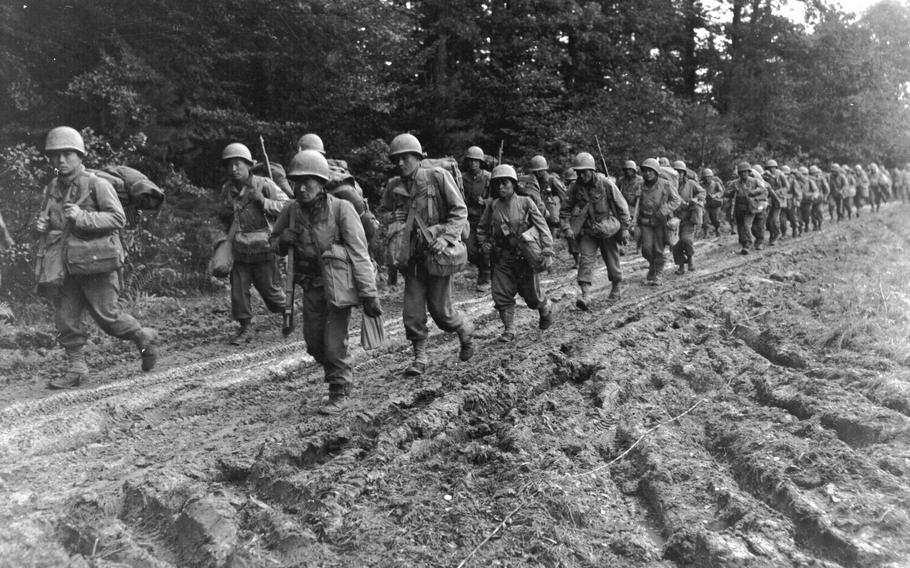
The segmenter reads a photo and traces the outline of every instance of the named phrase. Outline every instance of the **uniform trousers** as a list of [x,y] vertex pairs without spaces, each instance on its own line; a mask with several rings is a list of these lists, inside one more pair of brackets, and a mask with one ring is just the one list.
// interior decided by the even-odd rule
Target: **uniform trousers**
[[79,350],[86,344],[89,334],[86,328],[85,316],[87,311],[103,331],[112,336],[123,339],[131,339],[142,328],[137,320],[132,316],[121,311],[119,304],[119,291],[120,283],[117,271],[93,275],[69,275],[65,277],[59,294],[55,300],[55,319],[59,344],[69,350]]
[[348,346],[349,324],[353,307],[334,307],[325,299],[324,288],[305,281],[303,285],[303,297],[302,310],[304,339],[307,347],[307,352],[324,368],[325,382],[346,389],[352,381],[352,359],[349,354]]
[[666,260],[665,253],[667,233],[665,225],[651,226],[653,225],[639,225],[641,236],[641,249],[642,255],[649,263],[649,276],[655,275],[659,275],[663,270]]
[[577,280],[579,284],[591,284],[593,270],[599,255],[603,260],[607,269],[608,280],[613,283],[618,283],[622,281],[622,271],[620,265],[619,242],[618,237],[620,233],[612,237],[596,238],[584,233],[576,239],[579,255],[579,262]]
[[435,276],[428,274],[422,257],[410,259],[405,276],[405,282],[403,304],[403,322],[408,340],[412,342],[424,341],[428,338],[427,319],[427,312],[441,330],[447,332],[457,332],[464,326],[464,319],[461,313],[454,310],[451,300],[452,292],[452,276]]
[[491,290],[495,308],[499,311],[514,309],[516,293],[522,298],[530,309],[537,309],[546,301],[546,297],[542,292],[539,275],[518,252],[512,249],[495,249],[493,256],[493,266]]
[[271,254],[269,260],[251,263],[234,261],[231,273],[231,301],[233,318],[238,321],[245,322],[252,320],[251,297],[250,287],[254,285],[271,313],[282,313],[285,305],[285,293],[276,281],[277,265],[277,258]]

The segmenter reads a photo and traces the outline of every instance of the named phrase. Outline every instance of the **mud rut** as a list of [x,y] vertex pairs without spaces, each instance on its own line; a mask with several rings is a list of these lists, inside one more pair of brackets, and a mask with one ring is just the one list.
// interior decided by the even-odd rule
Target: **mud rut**
[[[488,297],[474,297],[467,279],[457,281],[459,303],[478,323],[478,355],[468,364],[457,362],[457,339],[437,332],[430,340],[431,370],[423,381],[400,376],[409,356],[393,294],[384,299],[391,344],[377,354],[354,349],[359,383],[346,416],[327,418],[315,413],[326,387],[300,341],[231,352],[143,375],[115,363],[90,387],[54,395],[38,393],[0,409],[0,564],[20,565],[127,566],[218,566],[363,565],[390,566],[910,566],[910,364],[907,328],[892,353],[818,341],[825,328],[824,299],[876,270],[910,275],[910,208],[894,206],[741,258],[731,236],[698,242],[698,271],[683,277],[669,275],[663,288],[643,287],[644,263],[634,255],[624,257],[627,286],[621,303],[606,304],[606,274],[598,271],[592,312],[574,308],[574,271],[544,283],[556,305],[556,325],[543,334],[536,329],[536,312],[518,310],[519,338],[508,348],[494,341],[501,328]],[[901,303],[910,301],[910,278],[896,276],[898,284],[882,291]],[[167,349],[178,353],[187,339],[173,334]]]

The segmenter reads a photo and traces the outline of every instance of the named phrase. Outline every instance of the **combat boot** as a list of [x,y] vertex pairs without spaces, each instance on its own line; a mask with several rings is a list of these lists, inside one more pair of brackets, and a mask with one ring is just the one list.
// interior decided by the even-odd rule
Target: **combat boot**
[[685,275],[686,273],[686,265],[684,264],[679,264],[677,270],[674,272],[678,275]]
[[153,329],[144,327],[135,333],[133,340],[139,350],[142,362],[141,365],[142,370],[147,372],[152,370],[157,362],[157,354],[156,343],[158,336],[157,331]]
[[608,301],[617,301],[621,300],[621,283],[618,281],[614,281],[611,286],[611,290],[608,296]]
[[689,272],[693,272],[695,270],[694,263],[694,262],[690,260],[687,265],[687,268]]
[[589,296],[590,284],[581,284],[579,285],[581,293],[580,297],[576,301],[576,307],[582,310],[587,311],[589,306],[590,301]]
[[478,275],[476,287],[476,291],[481,292],[486,292],[490,290],[490,278],[489,271],[481,268],[478,272]]
[[539,329],[545,330],[551,327],[553,319],[552,309],[549,300],[545,300],[538,309],[539,315]]
[[230,344],[236,346],[241,345],[245,343],[249,343],[251,339],[250,324],[249,320],[243,320],[239,322],[239,328],[231,339]]
[[83,383],[87,379],[88,373],[88,369],[84,354],[81,348],[66,350],[65,358],[67,363],[67,369],[64,375],[50,380],[47,385],[49,389],[64,389],[76,387]]
[[473,335],[475,329],[473,323],[465,319],[461,327],[457,332],[459,337],[460,346],[459,355],[459,359],[462,361],[467,361],[471,359],[475,352],[473,344]]
[[513,341],[515,337],[514,330],[514,308],[507,308],[499,311],[499,315],[504,327],[503,331],[497,339],[499,342],[506,343]]
[[323,406],[319,408],[317,412],[322,415],[333,416],[341,413],[348,407],[348,389],[347,385],[341,385],[333,383],[329,385],[329,396],[327,401]]
[[412,376],[418,376],[423,374],[426,370],[427,365],[426,344],[426,340],[417,340],[412,343],[414,358],[411,364],[404,371],[405,375]]

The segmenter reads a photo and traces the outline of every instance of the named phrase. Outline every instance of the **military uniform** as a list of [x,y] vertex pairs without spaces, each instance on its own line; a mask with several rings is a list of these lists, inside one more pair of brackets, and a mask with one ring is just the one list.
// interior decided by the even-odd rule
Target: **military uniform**
[[707,215],[704,216],[703,224],[704,234],[707,237],[709,223],[714,229],[715,236],[720,236],[721,214],[721,210],[723,203],[724,186],[719,177],[713,175],[702,179],[702,186],[705,190],[706,196],[706,209]]
[[[232,315],[244,328],[252,319],[250,285],[254,286],[272,313],[282,313],[285,303],[285,295],[277,279],[277,257],[269,246],[270,219],[275,219],[289,199],[275,184],[266,178],[251,174],[241,186],[229,181],[222,186],[221,201],[222,205],[221,218],[229,234],[233,231],[235,257],[230,277]],[[264,235],[261,241],[257,240],[249,249],[250,255],[238,255],[237,241],[243,239],[243,233],[250,235]],[[261,202],[255,198],[257,194],[262,196]]]
[[549,308],[547,299],[541,288],[538,270],[522,256],[518,243],[520,235],[532,227],[536,228],[540,237],[542,256],[553,256],[553,239],[544,216],[529,197],[513,194],[508,198],[497,198],[487,206],[478,225],[478,241],[492,244],[493,275],[492,280],[492,297],[496,308],[505,327],[504,337],[509,340],[514,319],[515,297],[516,293],[522,297],[529,308],[539,310],[541,315],[541,328],[548,327]]
[[378,297],[374,276],[373,265],[369,255],[367,240],[359,216],[351,203],[325,193],[311,205],[304,208],[292,201],[282,210],[272,229],[273,243],[290,225],[290,217],[294,214],[294,266],[295,280],[303,289],[302,313],[304,337],[308,353],[324,368],[325,378],[331,391],[346,392],[352,380],[352,360],[348,351],[348,338],[350,318],[353,304],[341,306],[331,305],[325,296],[322,268],[322,254],[334,244],[342,244],[350,260],[352,283],[361,299]]
[[695,181],[687,178],[681,178],[678,193],[682,201],[679,207],[675,210],[674,215],[680,219],[679,240],[673,248],[674,262],[679,267],[678,272],[683,274],[688,266],[689,271],[694,268],[693,260],[694,252],[694,240],[696,228],[701,225],[706,194],[705,189]]
[[[666,259],[664,253],[667,242],[667,221],[682,202],[676,187],[668,179],[658,176],[656,180],[649,184],[646,180],[642,186],[637,218],[635,220],[641,234],[641,249],[642,255],[648,262],[649,266],[646,280],[650,282],[659,283]],[[654,173],[660,173],[656,168]]]
[[478,268],[478,275],[477,282],[478,286],[485,286],[490,280],[490,266],[491,260],[489,255],[484,254],[478,244],[477,237],[477,227],[486,206],[490,201],[490,173],[482,169],[475,173],[469,170],[462,171],[465,201],[467,208],[467,218],[470,229],[469,239],[466,243],[469,254],[469,261]]
[[733,211],[737,226],[738,238],[744,252],[754,245],[756,249],[761,249],[764,240],[765,210],[767,206],[767,191],[759,180],[748,176],[745,180],[738,178],[728,182],[725,196],[733,200]]
[[769,244],[774,245],[781,235],[781,213],[783,206],[783,196],[786,192],[788,188],[788,182],[785,174],[774,166],[767,169],[764,177],[769,186],[768,192],[769,198],[766,225],[769,235]]

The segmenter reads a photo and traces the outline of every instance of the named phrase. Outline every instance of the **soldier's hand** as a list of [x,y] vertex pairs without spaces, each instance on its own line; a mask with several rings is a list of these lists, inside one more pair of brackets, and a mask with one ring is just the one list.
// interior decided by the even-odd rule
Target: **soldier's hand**
[[35,226],[36,231],[40,233],[46,233],[49,229],[49,221],[48,217],[42,215],[37,218]]
[[375,297],[362,298],[362,307],[365,315],[372,318],[379,317],[383,312],[378,298]]
[[249,189],[248,197],[249,201],[253,203],[257,203],[262,204],[264,201],[264,196],[260,187],[253,187]]
[[567,227],[563,229],[563,236],[567,239],[571,239],[575,238],[575,235],[573,230],[571,227]]
[[430,248],[433,253],[439,253],[443,251],[449,244],[447,240],[443,237],[439,237],[431,244]]
[[394,218],[396,222],[405,222],[407,218],[407,212],[403,210],[396,210],[394,213]]
[[540,262],[540,267],[542,271],[549,270],[553,263],[552,253],[544,252],[541,257]]
[[482,252],[486,254],[490,254],[493,250],[493,246],[492,242],[485,242],[480,245],[480,247]]
[[81,207],[73,203],[69,203],[64,206],[64,217],[70,220],[75,220],[79,215],[82,211]]
[[631,238],[631,235],[629,230],[624,228],[621,232],[620,242],[623,246],[627,245]]

